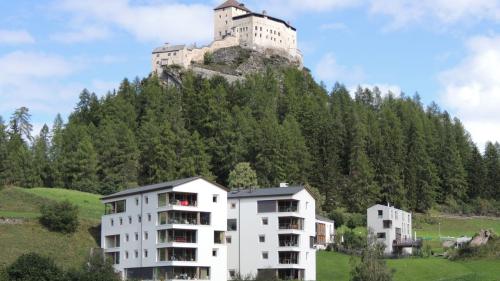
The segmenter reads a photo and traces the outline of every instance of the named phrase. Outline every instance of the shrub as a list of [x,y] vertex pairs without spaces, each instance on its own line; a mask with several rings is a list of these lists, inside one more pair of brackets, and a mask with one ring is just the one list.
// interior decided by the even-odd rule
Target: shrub
[[335,210],[334,210],[330,213],[329,218],[333,220],[335,223],[335,227],[337,228],[343,225],[344,223],[344,214],[341,210],[337,209]]
[[214,59],[213,54],[209,52],[206,52],[204,55],[204,59],[203,61],[204,65],[209,65],[213,63]]
[[67,272],[66,280],[71,281],[121,281],[120,277],[116,274],[113,268],[112,262],[108,259],[102,259],[102,252],[98,251],[94,251],[89,257],[88,262],[84,264],[80,270]]
[[353,231],[351,230],[347,230],[344,234],[344,244],[343,244],[346,249],[353,250],[360,249],[364,248],[367,244],[367,239],[366,235],[361,234],[357,234]]
[[41,211],[40,223],[52,231],[60,232],[65,233],[72,233],[76,231],[79,224],[78,221],[78,207],[72,204],[68,201],[61,202],[57,202],[48,204],[42,206]]
[[354,262],[353,267],[351,271],[351,281],[391,281],[393,273],[387,266],[384,260],[382,255],[383,249],[377,244],[372,245],[363,250],[360,262]]
[[29,253],[20,256],[14,263],[7,267],[6,271],[8,280],[13,281],[63,281],[62,274],[63,276],[63,271],[57,267],[53,260],[49,258],[41,256],[35,253]]

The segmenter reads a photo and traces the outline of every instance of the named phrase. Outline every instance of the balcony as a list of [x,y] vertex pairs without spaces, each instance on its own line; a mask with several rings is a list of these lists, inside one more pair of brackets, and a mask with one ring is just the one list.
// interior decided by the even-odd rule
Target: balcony
[[217,244],[223,244],[225,239],[225,233],[222,231],[214,231],[214,243]]
[[196,230],[191,230],[173,229],[169,229],[167,230],[159,230],[158,233],[158,243],[197,243],[197,235]]
[[195,193],[188,193],[172,192],[168,192],[170,193],[166,193],[158,194],[158,207],[175,206],[197,207],[197,194]]
[[111,214],[124,213],[126,210],[126,200],[120,200],[113,202],[105,203],[105,215]]
[[174,266],[176,267],[160,267],[155,269],[155,275],[157,280],[210,280],[210,268],[206,267],[180,267]]
[[282,264],[298,264],[299,260],[299,252],[295,252],[289,251],[285,252],[281,251],[283,252],[279,252],[279,263]]
[[278,269],[278,279],[281,280],[303,280],[304,276],[304,270],[302,269]]
[[210,213],[202,212],[175,211],[167,211],[163,212],[158,212],[158,225],[174,224],[193,225],[210,225]]
[[108,249],[119,248],[120,246],[120,235],[113,235],[109,236],[106,236],[105,239],[105,248]]
[[279,200],[278,202],[277,200],[278,206],[278,212],[297,212],[298,210],[298,201],[296,200]]
[[299,235],[287,234],[280,234],[279,237],[279,246],[282,247],[298,247],[299,245]]
[[303,218],[291,217],[279,217],[279,229],[282,230],[303,230],[304,224],[304,220]]
[[159,248],[158,251],[158,261],[163,262],[167,261],[169,262],[176,261],[180,261],[195,262],[196,260],[196,249],[194,248]]

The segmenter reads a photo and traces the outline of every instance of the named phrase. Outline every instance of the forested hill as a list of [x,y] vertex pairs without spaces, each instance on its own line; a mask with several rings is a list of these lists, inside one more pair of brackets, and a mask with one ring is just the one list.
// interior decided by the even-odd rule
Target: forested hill
[[342,85],[336,85],[331,92],[315,82],[307,71],[288,69],[282,71],[270,71],[249,77],[243,82],[230,85],[222,78],[206,80],[187,73],[180,88],[164,88],[156,77],[131,82],[124,80],[117,91],[100,98],[84,90],[66,125],[58,115],[50,129],[47,125],[31,142],[31,128],[27,108],[19,108],[0,129],[0,173],[2,182],[9,185],[62,187],[105,194],[139,184],[147,184],[196,175],[204,175],[226,185],[229,173],[239,162],[249,162],[257,174],[259,186],[276,186],[279,182],[304,183],[317,188],[326,199],[322,208],[327,212],[341,206],[352,212],[364,212],[367,206],[377,202],[385,202],[423,212],[436,204],[461,205],[480,200],[489,204],[495,199],[500,201],[500,145],[489,143],[482,155],[458,119],[453,119],[436,105],[424,106],[418,97],[396,96],[369,89],[359,90],[351,96]]

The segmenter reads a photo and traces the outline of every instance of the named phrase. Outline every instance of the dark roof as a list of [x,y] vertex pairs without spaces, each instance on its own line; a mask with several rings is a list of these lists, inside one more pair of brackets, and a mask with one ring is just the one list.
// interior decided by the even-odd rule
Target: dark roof
[[143,193],[150,192],[163,189],[168,189],[199,179],[203,179],[227,191],[228,189],[216,183],[207,180],[200,176],[196,176],[194,177],[186,178],[150,185],[140,187],[132,188],[125,190],[109,195],[102,197],[101,200],[105,200],[110,199],[126,196]]
[[319,215],[316,215],[316,219],[322,221],[333,223],[335,222],[332,220]]
[[183,45],[164,45],[166,46],[159,47],[154,49],[152,53],[161,53],[165,52],[178,51],[183,49],[187,46]]
[[246,14],[233,17],[234,20],[241,19],[247,17],[254,16],[263,18],[267,18],[274,21],[279,22],[290,28],[295,31],[296,31],[296,28],[291,25],[287,22],[281,19],[270,16],[264,14],[256,13],[251,12],[251,13]]
[[237,2],[239,1],[233,0],[228,0],[223,3],[215,8],[213,9],[216,10],[232,7],[240,9],[249,12],[247,13],[251,13],[251,11],[247,8],[246,8],[244,4]]
[[258,197],[281,196],[286,196],[293,195],[306,188],[303,186],[292,186],[290,187],[278,187],[270,188],[248,189],[242,189],[229,192],[227,198],[245,198]]

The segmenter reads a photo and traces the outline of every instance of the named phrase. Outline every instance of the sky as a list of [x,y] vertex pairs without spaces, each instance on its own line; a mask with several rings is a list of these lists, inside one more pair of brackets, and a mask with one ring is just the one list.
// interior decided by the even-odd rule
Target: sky
[[[412,97],[417,91],[426,105],[434,101],[453,116],[460,118],[476,143],[481,149],[486,141],[500,141],[500,0],[258,0],[245,1],[246,6],[256,12],[266,10],[269,14],[289,21],[297,28],[299,46],[304,56],[304,62],[318,82],[323,81],[330,89],[337,80],[350,89],[378,86],[384,92],[404,93]],[[146,77],[151,71],[151,50],[166,42],[204,45],[210,43],[213,37],[213,8],[224,1],[168,0],[18,0],[14,1],[0,1],[0,115],[6,121],[17,107],[25,106],[30,109],[35,130],[39,130],[44,123],[51,125],[58,112],[65,118],[72,111],[82,90],[86,88],[100,96],[117,87],[124,78]]]

